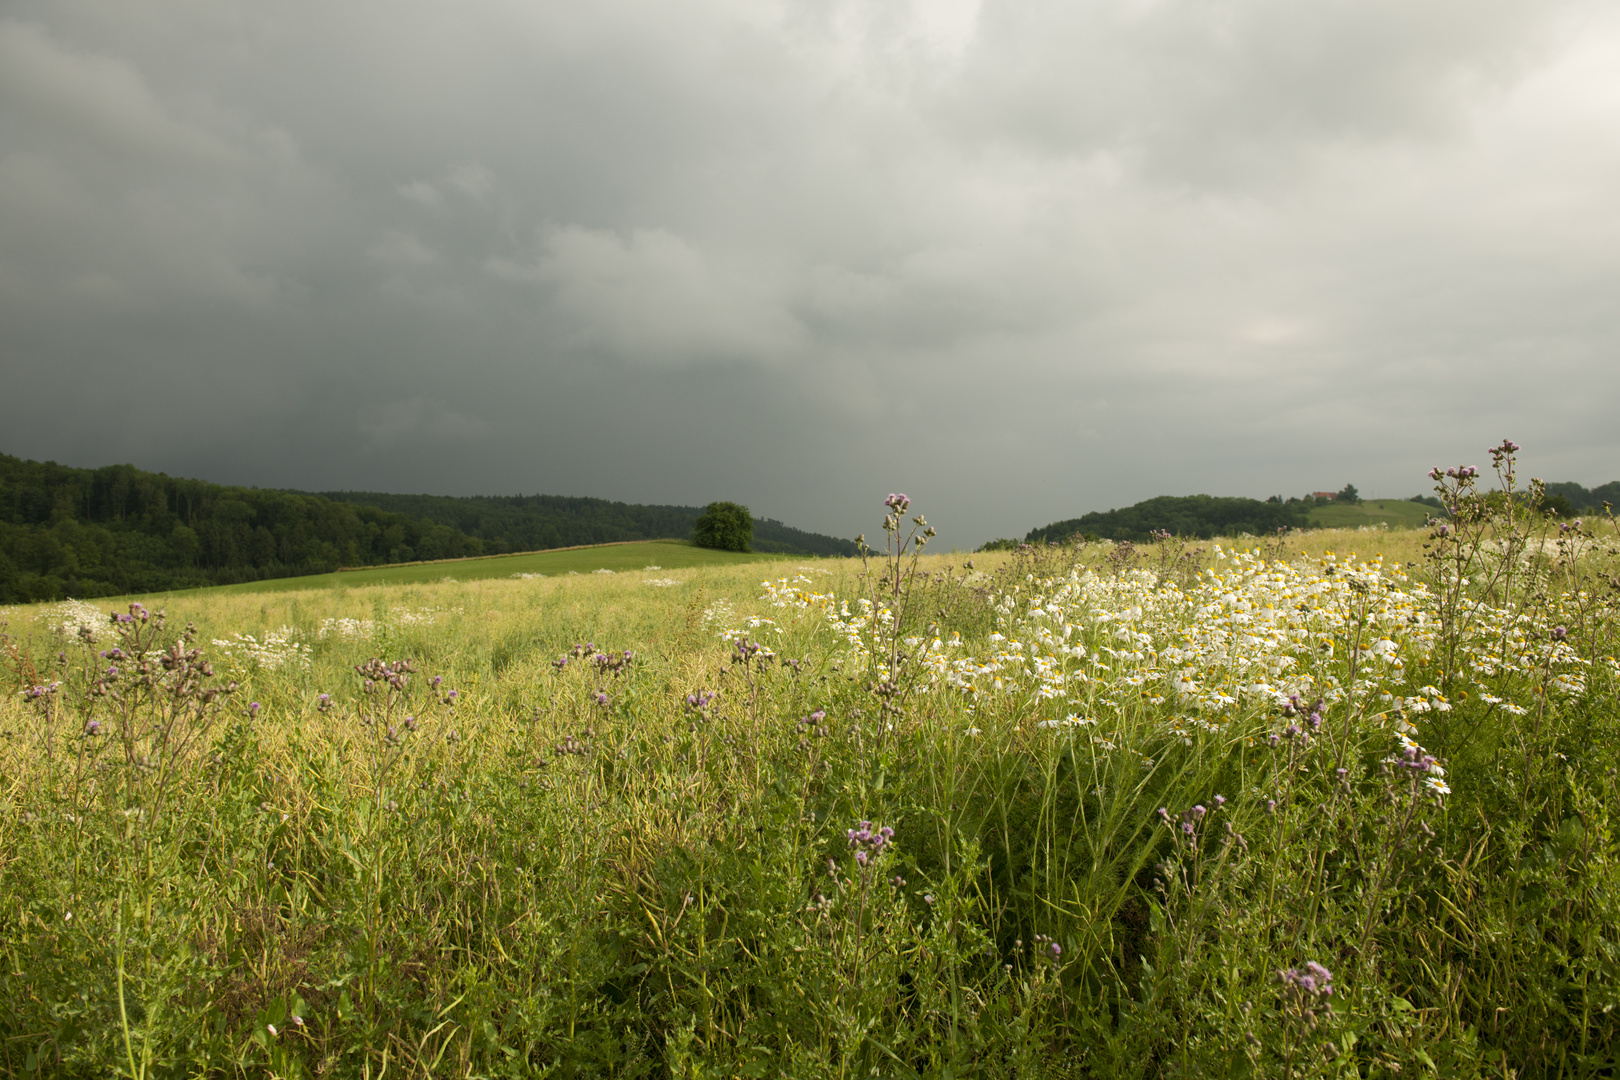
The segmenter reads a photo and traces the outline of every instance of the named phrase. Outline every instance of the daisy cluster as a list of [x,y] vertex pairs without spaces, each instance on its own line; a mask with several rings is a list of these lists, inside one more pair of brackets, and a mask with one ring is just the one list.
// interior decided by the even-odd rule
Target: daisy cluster
[[390,610],[390,621],[401,626],[424,625],[434,625],[440,613],[463,614],[463,609],[459,607],[444,609],[432,607],[424,607],[413,609],[405,607],[395,607]]
[[312,653],[311,647],[296,640],[297,630],[284,625],[275,631],[267,632],[261,640],[250,634],[235,633],[229,638],[214,638],[211,643],[230,659],[242,665],[252,664],[262,669],[275,669],[285,667],[309,667]]
[[376,621],[369,619],[344,618],[323,618],[318,630],[318,637],[324,639],[331,636],[350,638],[372,637],[376,629]]
[[[1397,565],[1329,554],[1311,564],[1268,561],[1258,552],[1214,547],[1215,568],[1199,572],[1185,588],[1146,570],[1102,574],[1078,563],[1065,576],[1026,579],[992,595],[996,627],[983,648],[970,650],[958,633],[908,636],[902,643],[933,685],[962,694],[973,709],[991,700],[1044,712],[1038,728],[1082,728],[1132,707],[1158,709],[1170,734],[1189,742],[1199,732],[1218,732],[1239,715],[1273,710],[1301,698],[1340,706],[1350,699],[1376,723],[1407,734],[1421,714],[1448,712],[1454,705],[1438,688],[1408,675],[1428,668],[1441,628],[1435,597]],[[1473,604],[1458,647],[1463,677],[1486,705],[1521,716],[1542,690],[1571,697],[1585,694],[1589,663],[1566,641],[1555,604],[1549,613]],[[865,599],[848,602],[818,591],[803,577],[764,583],[763,600],[797,618],[819,616],[857,660],[885,652],[877,645],[892,624],[892,612]]]
[[78,600],[67,600],[44,608],[37,618],[43,618],[52,632],[61,637],[75,639],[87,631],[91,639],[97,642],[112,639],[114,633],[107,613],[94,605]]
[[[323,619],[317,630],[317,638],[324,639],[331,637],[352,638],[370,638],[378,631],[377,620],[341,617]],[[394,607],[389,612],[386,624],[397,626],[428,626],[434,624],[441,613],[462,614],[465,610],[460,607],[446,609],[431,607],[412,608],[406,607]]]
[[704,610],[702,618],[703,624],[706,629],[711,629],[716,626],[721,626],[731,623],[735,618],[735,608],[731,601],[725,598],[720,598],[715,601],[713,605]]

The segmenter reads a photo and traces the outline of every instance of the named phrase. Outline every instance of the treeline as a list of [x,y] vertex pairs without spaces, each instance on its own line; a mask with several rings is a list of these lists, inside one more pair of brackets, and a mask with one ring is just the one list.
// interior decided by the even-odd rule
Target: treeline
[[1303,527],[1308,520],[1303,505],[1297,502],[1263,501],[1247,498],[1196,495],[1179,497],[1161,496],[1125,508],[1090,513],[1032,530],[1026,536],[1027,543],[1066,542],[1078,533],[1092,540],[1102,539],[1147,542],[1157,530],[1181,537],[1206,539],[1216,536],[1232,536],[1244,533],[1260,536],[1290,527]]
[[[358,492],[324,492],[323,497],[347,503],[369,505],[448,526],[482,542],[485,552],[496,554],[614,542],[689,537],[702,511],[701,507],[631,504],[586,497],[536,495],[459,497]],[[853,542],[790,527],[777,520],[755,518],[752,546],[755,551],[840,556],[856,554]]]
[[[0,604],[149,592],[332,572],[340,568],[492,554],[619,541],[688,537],[702,509],[696,507],[640,506],[596,499],[547,496],[455,498],[343,492],[329,495],[229,486],[147,472],[126,464],[85,470],[0,454]],[[853,543],[799,530],[770,519],[755,519],[755,550],[826,555],[853,554]]]
[[[1600,511],[1606,502],[1613,507],[1620,507],[1620,481],[1612,481],[1590,490],[1576,482],[1550,482],[1545,485],[1549,503],[1565,514]],[[1556,502],[1560,499],[1564,500],[1562,506]]]
[[0,602],[10,603],[155,591],[329,572],[341,567],[482,554],[482,542],[450,527],[377,508],[349,504],[298,493],[226,486],[143,471],[127,465],[82,469],[0,455]]

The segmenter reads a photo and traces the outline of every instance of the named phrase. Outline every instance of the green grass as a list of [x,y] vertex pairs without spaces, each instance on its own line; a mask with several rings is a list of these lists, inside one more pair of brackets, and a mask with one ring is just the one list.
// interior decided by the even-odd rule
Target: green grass
[[560,549],[526,553],[343,570],[327,574],[269,580],[192,590],[197,593],[245,593],[301,591],[312,589],[414,584],[448,581],[461,582],[533,574],[549,576],[591,573],[605,568],[616,573],[639,572],[649,565],[669,569],[728,566],[761,561],[802,561],[803,556],[729,552],[698,547],[684,540],[663,540]]
[[1308,514],[1310,526],[1321,528],[1338,528],[1386,525],[1391,528],[1418,528],[1423,526],[1428,514],[1433,512],[1430,507],[1405,500],[1391,499],[1369,499],[1355,505],[1327,504],[1313,508]]

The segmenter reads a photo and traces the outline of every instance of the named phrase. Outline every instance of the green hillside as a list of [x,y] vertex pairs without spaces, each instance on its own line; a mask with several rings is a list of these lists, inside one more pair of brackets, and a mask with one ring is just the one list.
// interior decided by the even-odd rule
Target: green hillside
[[1423,526],[1429,515],[1439,513],[1432,508],[1409,500],[1391,499],[1368,499],[1356,504],[1325,503],[1314,506],[1306,513],[1310,527],[1329,528],[1341,528],[1368,525],[1386,525],[1391,528],[1415,528]]

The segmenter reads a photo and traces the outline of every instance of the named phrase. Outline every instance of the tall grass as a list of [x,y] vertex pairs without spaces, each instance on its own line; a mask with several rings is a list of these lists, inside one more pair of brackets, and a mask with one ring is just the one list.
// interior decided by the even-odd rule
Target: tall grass
[[0,814],[0,1072],[52,1076],[1130,1076],[1611,1075],[1620,1015],[1620,853],[1616,849],[1614,533],[1568,532],[1482,506],[1447,533],[1316,535],[1288,549],[1049,548],[1001,557],[930,556],[808,563],[761,587],[758,566],[263,595],[181,596],[74,639],[11,611]]

